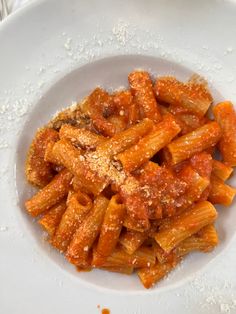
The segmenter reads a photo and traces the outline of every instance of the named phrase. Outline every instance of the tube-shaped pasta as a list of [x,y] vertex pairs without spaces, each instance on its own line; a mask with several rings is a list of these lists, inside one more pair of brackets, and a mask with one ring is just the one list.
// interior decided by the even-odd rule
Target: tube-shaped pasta
[[221,162],[217,160],[213,160],[213,165],[212,172],[215,176],[224,181],[225,181],[229,178],[233,171],[233,168],[229,166],[228,166]]
[[172,115],[166,115],[161,122],[157,124],[153,130],[143,138],[135,145],[134,145],[128,149],[121,153],[116,156],[116,159],[121,162],[124,169],[129,172],[133,171],[149,160],[151,158],[161,149],[167,145],[180,131],[179,127]]
[[134,102],[130,105],[129,109],[128,120],[128,125],[132,125],[136,123],[140,120],[140,114],[139,109],[136,103]]
[[139,247],[133,254],[129,254],[127,253],[123,250],[119,248],[116,248],[113,253],[109,256],[107,258],[103,266],[115,266],[113,265],[122,266],[131,266],[135,268],[145,267],[149,267],[155,264],[156,259],[154,250],[152,248],[144,247]]
[[202,251],[207,252],[211,251],[217,244],[218,246],[219,240],[218,235],[216,229],[213,224],[210,224],[200,230],[197,235],[200,238],[204,241],[206,245],[202,250]]
[[183,83],[179,81],[173,77],[162,77],[157,80],[154,89],[158,99],[161,101],[168,103],[174,106],[179,106],[184,108],[191,112],[195,113],[200,116],[204,116],[211,104],[213,100],[211,95],[205,85],[190,81],[187,83]]
[[75,192],[79,190],[82,190],[84,188],[82,184],[80,179],[78,177],[74,176],[72,180],[72,185],[73,189]]
[[111,254],[115,247],[118,241],[126,211],[124,204],[121,203],[120,198],[118,194],[115,194],[111,199],[108,205],[103,222],[101,229],[99,238],[97,246],[97,251],[96,260],[94,260],[94,265],[98,266],[102,265],[107,256]]
[[174,250],[172,254],[173,254],[177,257],[182,257],[194,251],[211,252],[218,243],[218,236],[216,231],[213,225],[209,225],[201,229],[199,233],[191,236],[180,243]]
[[195,154],[215,145],[219,140],[221,136],[221,130],[219,124],[216,122],[209,122],[203,126],[189,133],[178,138],[169,144],[167,148],[171,155],[172,159],[172,164],[176,164],[180,162],[189,158]]
[[224,183],[225,182],[214,175],[212,175],[211,178],[211,187],[208,200],[214,204],[221,204],[227,206],[229,206],[232,202],[236,194],[236,189]]
[[137,273],[144,287],[148,289],[149,288],[150,288],[159,281],[163,278],[171,271],[175,268],[179,261],[178,259],[172,262],[163,263],[163,264],[157,262],[154,266],[148,267],[138,270],[138,272]]
[[55,159],[62,165],[67,168],[67,169],[81,180],[81,184],[86,187],[86,189],[93,193],[94,195],[98,195],[105,187],[108,183],[108,179],[103,176],[100,176],[98,172],[92,171],[89,164],[85,159],[85,157],[81,154],[81,150],[74,147],[68,140],[62,139],[55,143],[50,152],[50,156],[48,156],[48,159],[55,160]]
[[171,252],[167,253],[157,244],[154,245],[154,247],[158,261],[161,263],[165,263],[174,261],[174,259],[185,256],[186,255],[193,251],[197,251],[208,252],[214,249],[214,248],[218,243],[218,236],[215,228],[212,224],[205,227],[204,227],[197,233],[187,238],[183,241],[174,249]]
[[60,222],[62,216],[66,209],[66,201],[63,201],[58,204],[54,206],[50,209],[39,219],[38,223],[46,230],[50,237],[52,237],[56,229]]
[[59,131],[60,140],[61,139],[66,139],[71,141],[71,143],[79,146],[83,148],[95,148],[106,140],[106,138],[101,135],[99,135],[83,128],[81,128],[75,127],[69,124],[65,124],[63,125],[62,125]]
[[221,139],[219,143],[219,149],[222,155],[223,159],[223,161],[229,165],[230,166],[236,166],[236,113],[235,111],[232,103],[228,101],[225,101],[220,103],[213,107],[213,113],[216,120],[219,124],[222,130],[222,135]]
[[[200,199],[203,193],[209,186],[209,180],[200,176],[192,167],[187,165],[179,172],[179,178],[185,182],[186,182],[187,186],[186,192],[182,195],[177,198],[175,202],[175,203],[177,209],[177,213],[179,214],[183,212],[189,208],[196,202]],[[160,222],[159,229],[161,230],[166,229],[169,225],[171,223],[172,219],[167,217],[167,218],[162,219]]]
[[210,178],[212,171],[213,163],[212,156],[206,152],[204,151],[203,151],[192,156],[190,160],[190,164],[194,170],[198,172],[200,176],[205,178],[210,179]]
[[114,102],[115,110],[116,114],[124,118],[124,120],[126,123],[127,124],[129,120],[129,110],[133,103],[133,97],[130,90],[123,90],[116,92],[113,96],[113,104]]
[[182,211],[186,209],[200,199],[204,191],[209,187],[210,181],[210,180],[205,177],[201,177],[198,172],[193,169],[192,167],[187,165],[180,171],[179,176],[187,185],[187,188],[185,193],[177,198],[176,201],[176,206],[178,211]]
[[160,231],[155,234],[155,239],[160,246],[168,253],[174,248],[182,241],[198,231],[205,226],[214,222],[217,216],[217,212],[212,204],[206,201],[198,203],[191,209],[171,219],[169,225],[166,229]]
[[[57,156],[54,152],[53,148],[55,144],[55,142],[49,142],[47,145],[46,149],[45,150],[44,159],[46,162],[50,162],[51,164],[55,164],[57,166],[63,166],[60,163],[61,161],[59,157],[61,156]],[[80,152],[82,152],[79,147],[78,150]]]
[[[194,130],[202,126],[206,123],[209,122],[209,118],[208,120],[204,115],[203,117],[193,113],[186,112],[186,110],[182,112],[178,112],[179,108],[175,106],[171,106],[168,108],[170,113],[172,113],[175,117],[175,118],[181,129],[181,133],[179,134],[183,135],[193,131]],[[181,108],[182,110],[184,109],[182,108]]]
[[63,215],[59,225],[51,241],[52,245],[62,252],[66,250],[72,239],[73,235],[88,213],[92,206],[92,202],[90,198],[84,193],[77,191],[78,192],[73,192],[68,196],[67,203],[67,209]]
[[[211,174],[212,172],[213,162],[212,157],[211,155],[204,151],[203,152],[195,154],[190,159],[190,163],[194,170],[196,170],[201,177],[210,181]],[[207,188],[204,190],[199,199],[200,201],[207,200],[207,199],[209,195],[210,187],[210,183]]]
[[117,134],[110,139],[98,146],[96,151],[98,154],[102,154],[108,156],[113,156],[125,150],[136,143],[145,135],[151,131],[154,125],[151,119],[145,119],[138,123],[139,124],[134,125],[122,132]]
[[205,249],[206,247],[206,242],[202,239],[194,235],[193,235],[181,242],[175,249],[173,254],[174,254],[179,257],[182,257],[194,251],[200,251]]
[[160,246],[160,245],[155,242],[154,244],[153,242],[153,246],[158,262],[162,264],[174,261],[176,257],[175,250],[170,251],[172,252],[166,253]]
[[34,216],[35,217],[44,212],[61,201],[68,193],[71,180],[73,176],[67,169],[64,169],[52,179],[52,181],[42,189],[30,199],[25,202],[25,206],[30,215]]
[[124,116],[118,115],[113,115],[109,117],[108,116],[107,120],[114,125],[114,134],[118,134],[123,131],[127,128],[127,124],[126,119]]
[[130,73],[128,77],[129,82],[131,89],[132,92],[134,96],[134,100],[139,107],[143,117],[145,117],[151,119],[155,122],[159,122],[161,120],[161,116],[155,96],[153,91],[153,87],[151,79],[148,73],[144,71],[135,71],[131,73]]
[[96,88],[88,97],[83,103],[82,106],[83,111],[90,115],[92,121],[94,126],[102,135],[110,137],[114,135],[115,131],[113,124],[108,121],[104,116],[106,110],[107,111],[112,110],[112,98],[107,92],[100,88]]
[[75,233],[69,246],[67,250],[66,257],[71,263],[82,267],[87,265],[87,261],[89,254],[89,252],[100,231],[106,210],[109,202],[107,198],[100,195],[95,199],[93,207]]
[[143,243],[147,238],[148,237],[148,233],[146,232],[140,232],[133,230],[126,230],[120,237],[119,242],[122,246],[125,251],[129,254],[133,254]]
[[39,187],[42,187],[49,183],[53,177],[54,173],[50,163],[44,160],[44,156],[47,145],[51,142],[55,142],[59,139],[58,132],[50,128],[43,128],[38,131],[34,139],[31,144],[27,157],[25,171],[27,179],[30,183]]
[[125,227],[128,229],[140,232],[144,232],[148,230],[150,226],[150,224],[148,218],[148,212],[147,214],[147,218],[142,219],[138,219],[133,217],[128,213],[125,217],[123,225]]
[[130,275],[133,273],[134,269],[133,267],[124,265],[125,266],[119,266],[116,265],[112,266],[108,266],[104,267],[106,266],[99,267],[100,269],[111,272],[119,273],[123,274]]

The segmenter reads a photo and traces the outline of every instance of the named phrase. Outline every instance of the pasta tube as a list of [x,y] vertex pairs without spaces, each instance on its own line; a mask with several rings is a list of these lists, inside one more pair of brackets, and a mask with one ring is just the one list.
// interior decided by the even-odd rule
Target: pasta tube
[[135,71],[131,73],[130,73],[128,77],[129,82],[131,89],[132,92],[134,96],[134,100],[139,107],[141,112],[142,112],[142,116],[153,120],[154,122],[158,122],[161,120],[161,116],[159,108],[154,95],[152,83],[151,79],[148,73],[144,71]]
[[174,165],[193,156],[193,155],[213,146],[218,142],[221,136],[221,130],[219,124],[216,122],[209,122],[203,126],[189,133],[178,138],[169,144],[167,148],[172,158],[172,162]]
[[191,209],[171,219],[169,225],[166,229],[160,231],[155,234],[155,239],[160,246],[168,253],[182,241],[197,232],[205,226],[214,222],[217,216],[217,212],[212,204],[206,201],[198,203]]
[[219,124],[222,130],[222,135],[221,139],[219,143],[219,149],[223,157],[223,161],[227,163],[230,166],[236,166],[236,113],[231,102],[227,101],[220,103],[213,107],[213,113],[216,120]]
[[30,199],[25,202],[25,206],[30,215],[34,216],[35,217],[49,209],[53,206],[60,202],[68,193],[70,184],[73,176],[67,169],[64,169],[52,179],[52,181],[42,189]]
[[100,231],[103,221],[106,210],[109,202],[106,198],[100,195],[95,199],[93,207],[87,216],[79,227],[76,231],[68,248],[66,254],[68,261],[78,266],[83,267],[87,265],[88,261],[89,252]]
[[73,192],[68,196],[67,205],[67,209],[63,215],[59,225],[51,241],[52,245],[62,252],[66,250],[75,232],[86,216],[92,206],[92,202],[90,198],[84,193],[77,191],[78,192]]

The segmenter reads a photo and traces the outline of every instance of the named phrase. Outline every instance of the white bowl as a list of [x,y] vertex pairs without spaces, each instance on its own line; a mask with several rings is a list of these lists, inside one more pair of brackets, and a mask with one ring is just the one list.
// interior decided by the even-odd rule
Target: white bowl
[[[0,304],[2,313],[52,313],[63,314],[69,311],[73,313],[97,313],[97,304],[105,305],[111,309],[112,314],[129,313],[171,313],[180,310],[180,314],[199,313],[199,305],[206,297],[207,292],[197,292],[185,283],[194,276],[202,279],[198,272],[204,275],[209,287],[223,285],[226,277],[230,278],[232,285],[236,285],[235,268],[236,261],[235,240],[227,251],[226,246],[234,237],[236,220],[235,201],[230,208],[219,209],[218,229],[221,242],[218,248],[211,254],[194,254],[184,262],[182,267],[172,274],[168,280],[164,280],[153,289],[145,290],[137,278],[98,271],[87,273],[78,273],[53,249],[43,239],[40,227],[28,216],[23,208],[23,201],[32,191],[26,183],[23,172],[26,151],[37,127],[47,122],[55,112],[70,104],[72,100],[81,98],[97,85],[115,89],[127,83],[127,73],[135,67],[142,67],[159,75],[170,73],[176,75],[180,79],[187,79],[192,72],[196,72],[205,77],[210,83],[215,99],[227,98],[236,103],[236,43],[236,4],[230,1],[208,0],[191,1],[187,0],[131,0],[127,1],[99,0],[80,1],[76,0],[37,0],[13,14],[0,25],[0,164],[0,246],[1,250],[0,265]],[[185,288],[189,293],[189,310],[186,306]],[[185,296],[179,299],[174,291],[169,291],[177,286],[176,292]],[[210,267],[203,271],[204,265],[208,265],[211,260]],[[121,56],[113,59],[106,59],[114,56]],[[19,194],[16,200],[16,187]],[[230,181],[235,184],[235,178]]]
[[[128,276],[105,272],[101,270],[95,270],[91,272],[82,272],[78,273],[75,268],[65,261],[63,256],[42,242],[42,231],[37,225],[37,223],[28,217],[25,211],[24,202],[29,196],[32,190],[30,186],[26,181],[24,171],[24,165],[28,148],[37,128],[47,123],[53,115],[67,105],[69,106],[73,101],[78,101],[88,94],[99,85],[106,89],[111,89],[115,90],[121,87],[127,87],[127,77],[130,72],[135,69],[144,69],[150,71],[155,78],[158,75],[174,75],[180,80],[186,81],[194,72],[190,69],[184,67],[176,63],[170,62],[160,58],[141,55],[126,55],[105,58],[88,64],[78,68],[64,76],[50,87],[45,93],[43,97],[36,103],[23,128],[22,134],[19,138],[16,161],[16,181],[22,215],[24,216],[25,227],[31,231],[31,236],[34,237],[41,249],[41,254],[48,254],[52,261],[69,273],[77,278],[77,280],[100,288],[129,293],[146,292],[141,284],[137,275]],[[228,208],[219,209],[219,217],[217,221],[217,229],[219,233],[220,241],[220,245],[211,253],[205,254],[195,253],[188,257],[181,267],[179,267],[169,276],[168,280],[163,280],[152,289],[159,291],[172,287],[184,282],[223,251],[235,232],[234,222],[236,218],[236,212],[232,206]],[[223,98],[218,91],[212,87],[211,91],[213,95],[215,102],[221,101]]]

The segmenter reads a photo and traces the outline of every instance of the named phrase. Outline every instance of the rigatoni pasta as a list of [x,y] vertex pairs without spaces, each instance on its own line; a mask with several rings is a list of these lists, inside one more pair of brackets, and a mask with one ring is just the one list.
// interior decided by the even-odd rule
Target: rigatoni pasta
[[71,180],[73,176],[67,169],[64,169],[56,175],[48,185],[47,185],[36,194],[30,199],[26,201],[25,206],[29,214],[35,217],[49,209],[53,206],[60,202],[68,193],[71,182]]
[[164,263],[162,264],[157,262],[154,266],[142,268],[143,269],[138,270],[138,275],[141,281],[145,288],[150,288],[155,285],[155,283],[159,281],[163,278],[171,271],[174,269],[180,260],[181,259],[171,262]]
[[168,145],[167,144],[167,148],[171,156],[171,160],[174,165],[193,156],[194,154],[216,145],[219,140],[221,136],[221,130],[219,124],[216,122],[209,122],[203,126],[193,131],[178,138]]
[[55,232],[55,231],[61,220],[62,216],[66,209],[66,202],[65,200],[63,201],[49,209],[46,213],[42,215],[38,222],[47,232],[50,237],[52,237]]
[[[185,84],[172,77],[157,78],[154,84],[148,72],[135,70],[128,77],[129,88],[110,93],[101,88],[97,88],[80,103],[61,112],[43,128],[37,131],[30,147],[26,162],[26,178],[31,183],[41,189],[24,203],[27,211],[32,217],[37,217],[39,225],[48,233],[48,242],[62,253],[71,264],[75,265],[77,271],[90,271],[95,267],[101,270],[129,275],[136,273],[140,279],[145,288],[149,288],[162,279],[178,265],[184,257],[194,251],[205,253],[211,252],[218,244],[219,239],[214,222],[217,217],[217,210],[212,204],[230,205],[236,193],[236,189],[225,182],[232,174],[235,164],[236,131],[236,115],[231,102],[222,102],[213,108],[215,120],[211,120],[208,115],[209,108],[213,100],[205,81],[192,78]],[[215,154],[216,148],[220,150],[221,156]]]
[[84,220],[75,233],[69,245],[66,255],[67,259],[72,263],[78,266],[82,267],[86,267],[89,261],[88,260],[89,252],[100,231],[104,216],[109,202],[104,196],[99,196],[95,199],[93,207],[88,216]]
[[174,106],[176,106],[186,110],[188,112],[192,112],[197,114],[201,116],[205,115],[207,111],[213,100],[211,95],[207,88],[204,84],[196,82],[190,81],[186,83],[182,83],[173,77],[163,77],[157,80],[154,88],[158,99]]
[[151,79],[149,73],[144,71],[135,71],[131,73],[130,73],[128,77],[129,83],[131,88],[131,92],[132,92],[134,96],[134,100],[139,107],[142,117],[150,118],[151,119],[155,122],[159,122],[161,120],[161,116],[157,102],[155,98]]
[[155,253],[153,249],[151,248],[145,247],[141,247],[134,252],[133,254],[129,254],[124,251],[118,247],[117,247],[111,255],[107,257],[107,258],[104,264],[106,266],[120,266],[124,265],[131,266],[135,268],[149,267],[155,265],[156,258],[155,257]]
[[219,124],[222,130],[222,136],[219,142],[219,148],[223,158],[223,161],[227,163],[230,166],[236,166],[236,114],[232,103],[228,101],[226,101],[218,104],[213,108],[213,112],[215,119]]
[[127,229],[120,237],[119,241],[122,246],[127,253],[129,254],[133,254],[143,243],[148,237],[148,233],[146,232],[141,232],[129,229]]
[[169,252],[174,248],[181,242],[192,235],[199,231],[203,227],[212,223],[216,220],[217,216],[216,210],[212,204],[206,201],[198,203],[191,209],[181,214],[176,217],[173,217],[168,226],[168,227],[156,233],[155,238],[156,242],[161,246],[164,251]]
[[143,138],[135,145],[116,156],[118,160],[121,162],[123,167],[126,171],[131,172],[135,170],[150,159],[160,150],[168,144],[180,131],[180,129],[174,118],[170,115],[164,116],[162,121],[155,126],[152,131]]
[[85,149],[87,148],[92,149],[96,148],[99,144],[103,143],[106,139],[106,138],[101,135],[96,134],[90,131],[83,128],[74,127],[74,126],[68,124],[64,124],[60,129],[59,133],[60,139],[64,139],[69,140],[75,145]]
[[66,250],[75,232],[84,219],[87,214],[92,206],[92,202],[89,196],[82,192],[78,190],[77,192],[69,192],[67,200],[67,207],[62,217],[54,235],[51,240],[51,244],[56,248],[62,252]]
[[211,180],[211,187],[209,195],[209,199],[212,203],[213,204],[221,204],[227,206],[229,206],[232,202],[236,194],[236,189],[224,183],[224,181],[214,175],[212,175]]
[[81,150],[75,147],[67,140],[61,139],[52,146],[50,153],[50,155],[46,155],[47,160],[55,161],[59,164],[65,167],[72,173],[80,179],[81,185],[85,186],[85,189],[88,190],[96,195],[100,193],[105,187],[108,183],[106,177],[97,172],[91,171],[91,166],[87,162]]
[[118,242],[123,223],[125,215],[126,210],[124,204],[120,200],[120,195],[114,195],[111,199],[108,205],[104,218],[101,229],[97,246],[97,257],[94,263],[95,266],[99,266],[103,264],[107,257],[112,253]]
[[25,170],[27,179],[30,183],[36,186],[41,187],[45,186],[50,182],[53,177],[53,170],[52,165],[48,162],[44,160],[44,156],[46,148],[49,143],[53,143],[57,141],[59,137],[58,133],[56,130],[49,128],[43,128],[38,131],[30,147],[27,158]]
[[212,169],[212,174],[213,174],[220,179],[224,181],[228,179],[231,175],[233,171],[233,168],[229,166],[228,166],[221,162],[217,160],[213,160]]

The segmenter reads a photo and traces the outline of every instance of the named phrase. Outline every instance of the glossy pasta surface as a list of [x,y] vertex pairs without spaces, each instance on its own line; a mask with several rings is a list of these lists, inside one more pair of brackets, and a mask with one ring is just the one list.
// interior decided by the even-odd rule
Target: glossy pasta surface
[[[209,118],[213,99],[205,81],[192,79],[184,83],[173,77],[161,77],[154,80],[148,72],[139,70],[131,72],[128,77],[129,89],[110,93],[101,88],[96,88],[80,103],[61,112],[45,126],[37,131],[28,152],[26,163],[26,175],[28,182],[38,187],[39,191],[24,203],[29,215],[37,218],[39,224],[48,234],[48,242],[63,254],[69,263],[74,264],[78,271],[89,271],[95,268],[127,275],[137,274],[145,288],[150,288],[163,278],[179,264],[184,257],[194,251],[208,253],[216,247],[219,241],[217,231],[214,224],[217,218],[216,204],[228,206],[232,203],[236,193],[236,189],[225,182],[230,178],[236,165],[236,115],[232,103],[228,101],[222,102],[213,107],[214,120]],[[220,158],[216,159],[215,149],[220,151]]]

